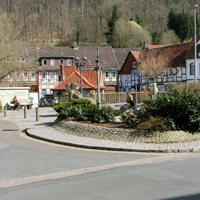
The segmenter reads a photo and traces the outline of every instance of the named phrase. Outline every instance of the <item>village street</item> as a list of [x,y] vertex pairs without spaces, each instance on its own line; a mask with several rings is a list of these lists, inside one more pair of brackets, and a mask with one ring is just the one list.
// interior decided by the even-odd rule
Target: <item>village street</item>
[[[36,140],[27,136],[22,131],[26,121],[28,127],[33,122],[33,118],[29,118],[25,120],[19,118],[23,113],[23,109],[14,113],[5,119],[1,115],[0,126],[0,157],[1,161],[0,168],[0,200],[17,200],[19,199],[36,200],[78,199],[84,200],[105,199],[181,199],[199,199],[200,177],[199,167],[200,157],[200,153],[150,153],[122,152],[93,150],[63,146]],[[41,110],[40,123],[44,123],[45,119]],[[56,118],[50,111],[48,120]],[[13,122],[8,120],[12,118]]]

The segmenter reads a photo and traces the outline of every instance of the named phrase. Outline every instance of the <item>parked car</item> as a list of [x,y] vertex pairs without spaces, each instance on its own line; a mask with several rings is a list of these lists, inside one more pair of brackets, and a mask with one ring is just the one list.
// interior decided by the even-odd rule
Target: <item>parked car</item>
[[54,97],[53,94],[46,94],[42,97],[41,98],[38,103],[39,107],[52,106],[52,107],[57,104],[59,100],[58,101],[58,97]]

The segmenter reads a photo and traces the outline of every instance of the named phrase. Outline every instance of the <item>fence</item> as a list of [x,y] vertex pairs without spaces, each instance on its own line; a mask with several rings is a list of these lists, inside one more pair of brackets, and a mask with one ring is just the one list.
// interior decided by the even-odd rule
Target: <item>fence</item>
[[[126,103],[127,97],[127,93],[101,93],[100,95],[101,99],[101,103],[103,104],[107,104],[122,103]],[[148,96],[149,93],[139,92],[137,92],[137,103],[142,103],[143,99],[147,96]],[[136,93],[134,92],[129,93],[133,96],[134,101],[136,101]],[[93,93],[91,97],[97,101],[97,94],[95,93],[94,95]]]

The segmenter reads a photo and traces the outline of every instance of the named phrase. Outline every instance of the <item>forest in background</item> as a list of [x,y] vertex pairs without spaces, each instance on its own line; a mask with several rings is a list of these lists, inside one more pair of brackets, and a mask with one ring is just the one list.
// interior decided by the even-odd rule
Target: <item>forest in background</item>
[[[196,9],[198,17],[200,14],[200,0],[0,0],[1,9],[6,13],[11,21],[18,30],[20,29],[19,40],[29,42],[38,41],[45,46],[72,46],[75,41],[80,45],[86,45],[90,46],[99,45],[111,45],[114,47],[141,47],[144,42],[156,44],[176,44],[182,42],[172,29],[171,31],[167,24],[170,11],[172,8],[177,12],[182,12],[187,13],[192,16],[194,16],[194,5],[199,3],[199,7]],[[114,42],[108,43],[109,28],[113,26],[116,30],[112,33],[114,38]],[[117,5],[117,13],[114,13],[113,7]],[[115,15],[114,25],[112,20]]]

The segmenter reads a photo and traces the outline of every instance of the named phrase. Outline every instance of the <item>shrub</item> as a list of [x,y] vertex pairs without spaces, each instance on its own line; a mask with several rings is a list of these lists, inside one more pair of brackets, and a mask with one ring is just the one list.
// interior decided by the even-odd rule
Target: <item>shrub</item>
[[166,118],[154,117],[150,116],[147,120],[137,125],[136,129],[139,130],[141,130],[149,132],[153,132],[157,131],[161,132],[170,130],[170,127],[167,119]]
[[163,94],[157,95],[155,100],[149,98],[149,99],[144,100],[140,110],[139,109],[137,117],[143,120],[145,120],[149,118],[149,116],[165,118],[168,120],[172,129],[179,129],[191,131],[199,131],[200,129],[200,98],[197,97],[195,91],[192,93],[190,89],[190,86],[189,88],[185,87],[183,91],[181,92],[176,89],[172,86],[169,87],[169,91],[167,94]]
[[93,122],[100,122],[101,119],[104,122],[110,122],[114,120],[114,110],[110,107],[102,107],[100,110],[97,105],[85,100],[75,100],[77,101],[70,102],[63,105],[64,104],[59,104],[54,107],[55,111],[59,114],[57,118],[61,118],[65,119],[71,117],[75,118],[77,120],[85,120]]
[[77,100],[72,102],[69,102],[73,105],[81,105],[83,107],[87,107],[87,105],[89,105],[93,104],[89,101],[81,99]]
[[114,110],[114,109],[110,107],[103,107],[100,109],[100,113],[101,119],[103,122],[110,122],[114,121],[114,115],[115,117]]
[[91,104],[91,105],[86,107],[85,109],[84,107],[85,115],[88,121],[95,122],[99,122],[100,120],[100,111],[97,105],[95,104]]
[[130,111],[131,112],[127,112],[120,115],[122,121],[127,124],[130,124],[134,122],[136,118],[136,115]]
[[62,112],[63,110],[64,112],[64,105],[60,103],[58,103],[54,108],[54,109],[58,114]]
[[62,118],[67,118],[71,117],[76,119],[77,120],[81,121],[85,120],[84,113],[84,112],[81,106],[71,106],[62,113]]

